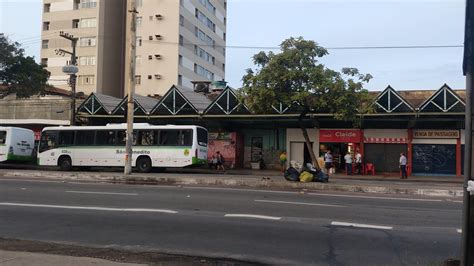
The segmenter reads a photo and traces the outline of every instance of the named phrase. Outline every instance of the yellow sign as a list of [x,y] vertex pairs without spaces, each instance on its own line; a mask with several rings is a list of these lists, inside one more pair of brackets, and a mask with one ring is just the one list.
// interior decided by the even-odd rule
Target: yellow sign
[[190,152],[188,149],[185,149],[184,151],[184,155],[187,156],[189,156]]
[[445,139],[456,139],[460,137],[460,131],[458,130],[415,130],[413,133],[413,137],[416,138],[426,138]]

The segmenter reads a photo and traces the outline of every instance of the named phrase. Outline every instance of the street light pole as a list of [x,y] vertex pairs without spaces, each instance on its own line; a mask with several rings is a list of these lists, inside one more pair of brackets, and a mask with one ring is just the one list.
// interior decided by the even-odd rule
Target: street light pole
[[472,266],[474,263],[474,230],[473,226],[474,220],[474,196],[470,194],[469,184],[472,183],[473,158],[472,154],[473,150],[473,128],[474,94],[473,95],[474,81],[473,75],[474,67],[474,0],[467,0],[466,3],[465,32],[463,72],[466,77],[466,100],[465,123],[465,148],[464,187],[463,191],[464,195],[463,202],[463,213],[462,234],[461,253],[462,251],[461,261],[461,265],[466,266]]
[[135,81],[135,71],[136,49],[136,17],[137,13],[136,6],[136,0],[127,0],[127,33],[126,31],[127,38],[127,42],[129,46],[127,50],[129,54],[128,62],[126,64],[126,69],[129,68],[128,88],[127,111],[127,122],[126,139],[125,160],[124,175],[130,175],[132,171],[132,160],[133,152],[132,148],[133,140],[134,103]]
[[[75,125],[76,101],[76,92],[77,68],[75,68],[74,71],[69,72],[70,78],[69,83],[71,87],[71,110],[70,125]],[[60,36],[70,41],[71,41],[72,51],[73,52],[64,51],[66,50],[60,49],[56,50],[57,55],[58,54],[67,54],[71,55],[71,61],[70,65],[73,66],[77,66],[77,63],[76,50],[78,38],[74,37],[74,36],[69,34],[62,31],[61,30],[60,35]]]

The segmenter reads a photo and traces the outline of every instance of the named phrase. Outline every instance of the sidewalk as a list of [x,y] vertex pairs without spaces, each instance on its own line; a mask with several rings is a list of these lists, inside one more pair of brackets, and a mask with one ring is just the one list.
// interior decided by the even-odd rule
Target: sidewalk
[[188,169],[170,170],[164,173],[139,174],[135,173],[129,176],[124,176],[120,169],[110,170],[106,172],[72,172],[25,170],[4,169],[0,173],[0,178],[46,179],[68,181],[108,182],[115,183],[162,185],[216,186],[285,190],[303,190],[372,193],[440,197],[452,197],[458,199],[462,196],[463,179],[458,177],[418,176],[402,180],[395,176],[363,176],[331,175],[329,183],[303,183],[286,181],[278,171],[264,170],[229,170],[224,173],[202,169]]
[[64,265],[71,266],[84,266],[91,265],[114,266],[128,266],[143,265],[139,264],[119,263],[102,259],[82,257],[74,257],[70,256],[54,255],[38,253],[22,252],[6,251],[0,250],[0,265],[5,266],[22,266],[26,265],[45,266],[60,266]]

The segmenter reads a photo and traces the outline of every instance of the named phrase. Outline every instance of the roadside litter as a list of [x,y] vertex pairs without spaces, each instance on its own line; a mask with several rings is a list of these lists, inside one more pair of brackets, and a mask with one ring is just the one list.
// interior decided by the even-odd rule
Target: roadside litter
[[284,173],[284,178],[289,181],[296,182],[318,182],[327,183],[329,180],[329,176],[322,171],[315,168],[310,162],[305,165],[301,167],[297,162],[291,161],[290,166]]

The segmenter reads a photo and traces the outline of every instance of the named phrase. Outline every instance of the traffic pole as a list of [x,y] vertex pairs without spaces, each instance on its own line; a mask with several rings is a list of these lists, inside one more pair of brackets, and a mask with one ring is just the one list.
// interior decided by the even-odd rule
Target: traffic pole
[[132,148],[133,140],[133,132],[134,110],[135,75],[136,46],[136,17],[137,13],[136,6],[136,0],[127,0],[127,28],[126,32],[127,38],[126,38],[129,49],[127,49],[129,54],[128,61],[126,64],[126,69],[129,68],[129,74],[127,92],[128,92],[127,107],[127,120],[126,139],[125,160],[124,175],[130,175],[132,171],[132,158],[133,152]]

